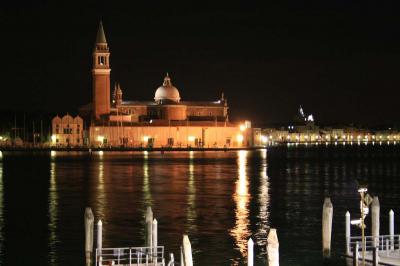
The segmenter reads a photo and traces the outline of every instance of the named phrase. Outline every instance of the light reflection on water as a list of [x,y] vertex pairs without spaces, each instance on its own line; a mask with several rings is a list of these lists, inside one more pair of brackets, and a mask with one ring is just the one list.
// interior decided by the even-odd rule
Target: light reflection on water
[[187,200],[186,221],[186,233],[189,234],[197,231],[196,222],[197,217],[196,210],[196,189],[195,185],[194,156],[194,151],[190,151],[189,154],[188,184],[187,187],[188,187],[187,192]]
[[[258,199],[259,197],[259,210],[258,219],[259,219],[257,232],[255,233],[257,245],[261,247],[265,250],[267,232],[269,225],[269,209],[268,211],[269,203],[269,185],[267,173],[267,150],[260,150],[262,162],[261,162],[260,181]],[[265,255],[265,252],[262,253]]]
[[[57,249],[56,251],[57,239],[57,211],[58,203],[57,188],[56,177],[57,179],[56,167],[56,163],[53,161],[51,161],[50,166],[50,175],[49,198],[49,232],[50,230],[49,237],[49,260],[52,265],[56,265],[57,259]],[[56,155],[52,153],[51,156],[53,157]]]
[[143,153],[143,204],[144,202],[143,211],[145,211],[147,207],[148,206],[152,206],[152,198],[151,191],[150,186],[151,188],[149,172],[148,157],[148,153],[149,152],[145,151]]
[[236,207],[235,210],[235,227],[231,231],[231,235],[234,237],[236,246],[239,250],[243,257],[247,257],[247,243],[248,239],[251,234],[249,227],[250,223],[249,218],[249,211],[248,204],[249,206],[250,197],[248,189],[248,177],[246,174],[247,157],[248,151],[242,150],[238,152],[238,157],[237,162],[239,175],[236,182],[236,187],[235,192],[233,196]]
[[[106,212],[105,214],[107,208],[106,203],[107,205],[107,195],[105,191],[105,183],[104,168],[104,164],[102,156],[101,157],[98,163],[98,176],[96,196],[96,216],[103,221],[106,216]],[[107,179],[111,178],[108,175]]]
[[[0,244],[4,237],[4,245],[0,246],[0,265],[19,265],[12,263],[18,253],[21,241],[28,244],[30,254],[42,254],[41,262],[47,259],[47,265],[71,265],[75,262],[83,262],[83,213],[86,206],[92,207],[96,219],[103,219],[104,246],[110,247],[143,245],[144,206],[151,205],[159,224],[159,243],[166,246],[166,254],[173,252],[179,259],[179,247],[184,233],[188,233],[192,243],[195,265],[244,265],[247,252],[247,241],[250,236],[255,242],[256,265],[265,265],[265,244],[269,226],[277,228],[280,245],[281,265],[321,265],[320,213],[324,196],[330,195],[335,208],[334,219],[333,253],[337,255],[343,250],[343,216],[347,209],[353,212],[358,210],[357,201],[356,180],[367,179],[372,195],[379,195],[383,215],[391,206],[398,214],[399,182],[398,154],[387,150],[350,151],[332,150],[327,150],[324,145],[321,149],[292,149],[265,151],[213,152],[146,152],[89,154],[60,152],[38,156],[27,156],[4,154],[0,166]],[[356,146],[346,145],[346,149],[356,149]],[[34,236],[33,241],[27,238],[31,232]],[[343,265],[338,262],[329,265]],[[385,225],[387,217],[383,216]]]

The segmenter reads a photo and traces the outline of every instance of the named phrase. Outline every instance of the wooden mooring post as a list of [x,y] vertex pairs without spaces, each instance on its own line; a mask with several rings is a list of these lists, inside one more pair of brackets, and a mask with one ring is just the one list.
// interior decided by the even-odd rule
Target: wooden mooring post
[[100,219],[97,224],[97,242],[98,258],[98,262],[100,266],[102,262],[102,222]]
[[277,235],[277,230],[273,228],[270,228],[269,233],[267,239],[267,247],[268,265],[271,266],[279,266],[279,243]]
[[380,224],[380,205],[379,200],[377,196],[376,195],[373,199],[371,206],[371,231],[373,239],[373,245],[374,247],[379,246],[379,242]]
[[[391,250],[394,250],[394,244],[395,246],[394,237],[394,213],[392,209],[389,212],[389,228],[390,240],[390,244]],[[399,244],[400,246],[400,243]]]
[[375,246],[373,249],[373,266],[378,266],[379,262],[379,255],[378,250],[379,250],[378,246]]
[[325,198],[323,206],[322,223],[322,236],[323,256],[326,257],[330,257],[331,243],[332,226],[333,210],[333,206],[331,201],[330,198]]
[[90,266],[92,264],[93,250],[93,242],[94,222],[94,216],[92,210],[88,206],[85,210],[84,218],[85,230],[85,248],[86,266]]
[[188,235],[183,235],[183,252],[184,262],[184,266],[193,266],[193,262],[192,255],[191,244]]
[[249,266],[253,266],[254,264],[254,243],[252,239],[250,238],[249,237],[248,244],[248,261],[247,265]]
[[359,259],[359,255],[358,251],[359,247],[359,243],[357,242],[356,242],[353,247],[353,266],[358,266],[359,264],[358,265]]
[[351,253],[350,249],[351,249],[350,245],[351,229],[350,215],[349,211],[347,211],[345,217],[345,228],[346,246],[346,255],[350,255]]
[[154,259],[156,266],[157,264],[157,255],[158,235],[158,223],[156,219],[153,219],[152,228],[152,233],[153,255]]
[[146,236],[145,242],[145,246],[150,248],[150,261],[152,257],[152,246],[153,248],[152,241],[152,236],[153,218],[153,213],[151,207],[149,206],[146,211],[145,218],[146,227],[145,230],[146,231],[145,238]]

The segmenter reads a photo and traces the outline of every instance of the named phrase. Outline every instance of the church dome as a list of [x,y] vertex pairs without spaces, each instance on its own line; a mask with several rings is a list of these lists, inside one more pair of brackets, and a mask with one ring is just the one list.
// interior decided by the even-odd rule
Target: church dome
[[166,100],[167,101],[179,102],[181,98],[178,89],[172,85],[171,80],[168,74],[168,72],[166,76],[164,79],[163,85],[161,86],[156,90],[154,99],[157,103],[161,103]]

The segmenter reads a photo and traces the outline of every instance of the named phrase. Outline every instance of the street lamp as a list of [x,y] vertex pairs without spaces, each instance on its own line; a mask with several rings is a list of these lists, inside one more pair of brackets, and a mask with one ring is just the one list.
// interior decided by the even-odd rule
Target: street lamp
[[[366,247],[365,240],[365,217],[368,215],[369,211],[369,207],[368,207],[372,202],[372,197],[366,192],[368,191],[367,186],[361,184],[358,190],[360,194],[361,199],[360,200],[360,208],[361,218],[357,220],[352,220],[350,224],[355,225],[361,228],[362,234],[362,258],[363,264],[361,265],[365,266],[365,251]],[[355,256],[355,254],[352,255]]]

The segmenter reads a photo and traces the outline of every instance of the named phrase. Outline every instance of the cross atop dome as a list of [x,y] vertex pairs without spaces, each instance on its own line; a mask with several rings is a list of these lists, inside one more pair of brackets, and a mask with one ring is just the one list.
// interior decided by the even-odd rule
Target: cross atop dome
[[169,73],[167,72],[165,77],[164,80],[163,85],[164,87],[168,87],[172,86],[172,84],[171,80],[169,76]]

